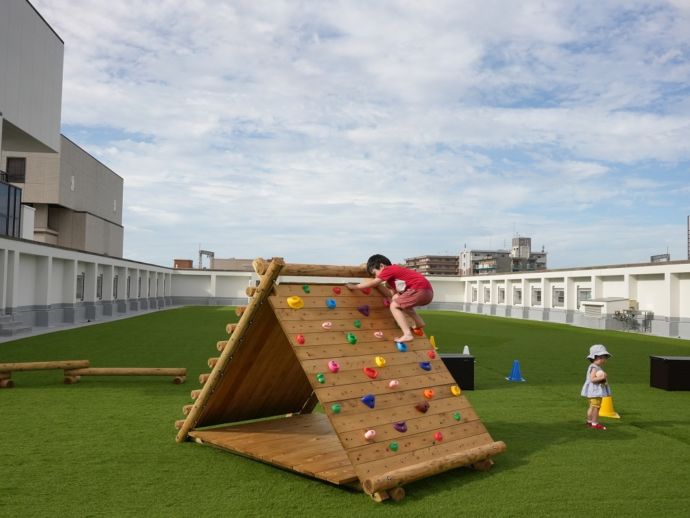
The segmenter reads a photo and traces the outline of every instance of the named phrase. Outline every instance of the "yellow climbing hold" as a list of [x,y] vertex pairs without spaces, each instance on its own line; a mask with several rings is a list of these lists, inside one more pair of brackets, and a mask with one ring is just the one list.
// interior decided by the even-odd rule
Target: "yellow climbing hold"
[[295,309],[299,309],[303,307],[304,306],[304,302],[302,298],[298,296],[291,296],[287,298],[287,303],[290,308]]
[[376,356],[375,358],[375,362],[378,367],[382,367],[385,366],[386,362],[385,358],[381,356]]
[[455,385],[452,385],[450,389],[452,394],[455,396],[460,396],[461,394],[461,390],[459,386]]

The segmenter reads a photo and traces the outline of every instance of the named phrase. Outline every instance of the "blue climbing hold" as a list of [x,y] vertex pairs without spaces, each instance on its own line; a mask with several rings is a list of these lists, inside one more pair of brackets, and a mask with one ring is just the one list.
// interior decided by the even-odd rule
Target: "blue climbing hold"
[[431,363],[429,362],[420,362],[419,364],[420,368],[421,368],[426,371],[430,371],[432,368]]
[[330,298],[326,300],[326,306],[330,309],[332,309],[336,308],[336,302],[334,299]]
[[396,346],[398,351],[401,352],[407,352],[408,348],[406,344],[403,342],[396,342]]
[[371,394],[368,394],[361,398],[362,403],[369,407],[373,409],[375,406],[375,395]]

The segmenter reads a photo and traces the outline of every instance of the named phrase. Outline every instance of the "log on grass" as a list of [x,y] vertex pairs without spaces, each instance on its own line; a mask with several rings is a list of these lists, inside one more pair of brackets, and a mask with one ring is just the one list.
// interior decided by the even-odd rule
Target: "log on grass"
[[218,341],[216,345],[217,350],[222,352],[226,345],[227,345],[227,341]]
[[0,372],[28,371],[37,370],[62,369],[73,369],[88,368],[90,364],[89,360],[67,360],[63,361],[26,362],[10,363],[0,363]]
[[450,454],[443,457],[406,466],[371,476],[363,481],[363,489],[369,495],[401,486],[407,483],[441,473],[459,467],[477,463],[494,455],[504,452],[506,448],[505,442],[500,441],[489,444]]
[[67,377],[92,376],[174,376],[173,383],[178,384],[184,383],[186,379],[186,368],[125,368],[108,367],[104,368],[86,368],[65,370],[65,382],[68,383]]
[[14,382],[11,378],[0,379],[0,388],[10,388],[14,387]]

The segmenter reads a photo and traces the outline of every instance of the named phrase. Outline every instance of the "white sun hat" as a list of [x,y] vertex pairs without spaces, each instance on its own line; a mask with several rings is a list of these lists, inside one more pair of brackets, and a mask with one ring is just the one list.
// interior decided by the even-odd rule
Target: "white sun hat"
[[608,356],[608,357],[612,356],[607,350],[605,346],[601,344],[595,344],[590,347],[590,352],[587,358],[592,360],[599,356]]

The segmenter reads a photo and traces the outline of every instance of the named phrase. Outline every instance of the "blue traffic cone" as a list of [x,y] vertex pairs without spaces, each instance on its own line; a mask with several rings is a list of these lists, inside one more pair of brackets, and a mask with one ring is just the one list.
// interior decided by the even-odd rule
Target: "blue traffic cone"
[[524,382],[525,380],[521,374],[519,360],[514,360],[512,370],[510,375],[505,379],[513,382]]

